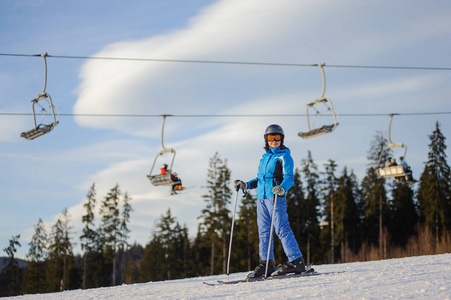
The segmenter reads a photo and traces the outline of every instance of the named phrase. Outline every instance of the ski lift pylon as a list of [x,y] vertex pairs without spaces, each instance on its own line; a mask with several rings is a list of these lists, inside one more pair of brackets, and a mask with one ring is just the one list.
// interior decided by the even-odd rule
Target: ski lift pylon
[[[32,100],[32,108],[34,123],[35,127],[27,132],[24,132],[20,135],[28,140],[32,140],[51,131],[59,122],[57,116],[55,115],[55,111],[52,100],[50,96],[46,91],[47,77],[47,71],[46,56],[49,54],[45,53],[43,54],[39,55],[43,57],[44,63],[44,84],[42,92],[38,95]],[[41,123],[44,117],[47,113],[47,111],[44,107],[39,104],[39,101],[46,101],[50,109],[53,118],[53,122],[49,124],[41,124],[43,123],[38,124],[37,119],[36,111],[35,110],[35,106],[38,105],[45,112],[41,119]]]
[[[172,173],[172,169],[175,158],[176,152],[173,148],[166,148],[164,145],[164,128],[166,117],[170,115],[162,115],[163,121],[161,135],[161,140],[162,150],[157,154],[155,158],[149,174],[147,176],[151,183],[156,186],[175,186],[175,189],[182,190],[181,184],[181,180],[176,176],[176,173]],[[154,174],[153,171],[159,156],[166,154],[167,153],[171,153],[173,154],[171,162],[165,174]]]
[[389,115],[390,118],[388,132],[388,140],[389,144],[381,151],[378,162],[378,172],[381,177],[386,178],[394,177],[397,181],[395,182],[406,182],[410,184],[415,182],[411,178],[411,174],[409,177],[406,173],[405,167],[402,165],[390,165],[379,167],[381,163],[382,157],[384,157],[384,153],[394,148],[404,148],[403,160],[405,160],[407,152],[407,146],[402,143],[393,143],[391,140],[391,126],[394,114]]
[[[326,82],[324,69],[325,63],[318,64],[321,69],[323,81],[323,88],[322,93],[320,98],[316,99],[309,103],[306,107],[306,112],[308,128],[308,132],[299,132],[299,136],[305,139],[324,134],[332,132],[336,128],[338,124],[333,105],[331,100],[324,97],[325,93],[326,86]],[[313,109],[316,111],[316,115],[323,115],[319,111],[315,106],[321,103],[325,105],[327,109],[326,113],[329,112],[332,114],[334,123],[330,125],[326,125],[316,128],[312,128],[310,121],[310,116],[309,111]]]

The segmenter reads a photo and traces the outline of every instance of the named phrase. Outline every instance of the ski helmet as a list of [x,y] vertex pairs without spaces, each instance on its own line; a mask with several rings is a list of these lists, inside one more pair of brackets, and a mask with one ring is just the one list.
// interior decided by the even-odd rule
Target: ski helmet
[[280,126],[276,124],[272,124],[266,128],[264,136],[265,144],[264,149],[267,150],[270,148],[269,144],[267,140],[267,135],[271,134],[273,135],[277,135],[277,134],[281,135],[281,146],[283,146],[284,142],[284,132],[281,126]]
[[281,126],[280,126],[276,124],[272,124],[267,127],[265,131],[265,137],[269,134],[279,134],[283,136],[284,136],[284,132]]

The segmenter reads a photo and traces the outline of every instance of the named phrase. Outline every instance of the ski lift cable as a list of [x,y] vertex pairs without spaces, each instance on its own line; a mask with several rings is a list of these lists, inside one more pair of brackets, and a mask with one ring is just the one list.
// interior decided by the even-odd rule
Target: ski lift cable
[[[268,62],[260,62],[238,61],[195,60],[175,59],[165,59],[143,58],[109,57],[83,56],[55,55],[48,55],[46,57],[66,59],[85,59],[108,60],[137,61],[158,62],[181,63],[189,63],[212,64],[220,64],[243,65],[277,66],[294,67],[314,67],[319,65],[317,64],[284,63]],[[451,71],[451,67],[427,67],[405,66],[386,66],[356,65],[329,65],[328,63],[327,67],[338,68],[356,68],[379,69],[424,70]],[[22,54],[0,53],[0,56],[34,57],[41,55]]]
[[[169,117],[188,118],[199,118],[208,117],[212,118],[217,117],[230,117],[243,118],[260,117],[306,117],[306,114],[201,114],[179,114],[181,115],[173,114],[165,114]],[[95,113],[91,114],[77,113],[60,113],[59,116],[68,117],[121,117],[125,118],[129,117],[138,118],[145,118],[162,117],[161,113],[157,115],[151,114],[105,114]],[[342,113],[339,117],[375,117],[388,116],[392,113]],[[422,112],[406,113],[398,113],[395,115],[404,116],[411,116],[434,115],[447,115],[451,114],[451,110],[450,112],[428,112],[420,113]],[[31,113],[9,112],[0,112],[0,116],[28,116],[33,114]],[[36,113],[36,115],[41,115],[43,114]]]

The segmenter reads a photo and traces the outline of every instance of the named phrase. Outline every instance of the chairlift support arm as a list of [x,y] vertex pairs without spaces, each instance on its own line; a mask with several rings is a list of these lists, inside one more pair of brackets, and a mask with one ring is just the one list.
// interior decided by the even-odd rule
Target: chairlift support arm
[[163,120],[161,132],[161,143],[163,151],[165,149],[166,149],[164,145],[164,131],[165,121],[167,116],[171,116],[169,115],[163,115],[161,116]]
[[320,64],[317,64],[320,66],[322,74],[323,82],[323,88],[322,95],[321,95],[320,99],[324,98],[326,87],[326,80],[325,76],[324,67],[325,63],[324,62]]
[[41,94],[45,94],[46,87],[47,81],[47,67],[46,58],[48,55],[49,54],[45,53],[40,55],[43,57],[44,63],[44,84],[43,89],[41,93]]
[[[390,117],[388,131],[388,138],[389,144],[392,144],[391,137],[391,126],[393,118],[393,116],[396,114],[390,114],[389,117]],[[397,113],[396,115],[398,115]]]

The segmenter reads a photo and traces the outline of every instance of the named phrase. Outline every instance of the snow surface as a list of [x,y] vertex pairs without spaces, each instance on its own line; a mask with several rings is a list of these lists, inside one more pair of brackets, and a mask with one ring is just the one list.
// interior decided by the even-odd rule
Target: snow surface
[[[206,286],[203,281],[214,283],[218,280],[227,280],[227,275],[199,277],[187,279],[127,285],[105,288],[69,291],[58,293],[18,296],[17,298],[28,299],[170,299],[210,299],[214,298],[237,299],[293,299],[297,298],[320,299],[451,299],[451,253],[442,255],[422,256],[388,260],[316,266],[315,270],[319,272],[346,272],[326,275],[286,279],[263,282],[239,283],[241,284]],[[229,275],[229,280],[240,279],[245,277],[247,273],[237,273]]]

